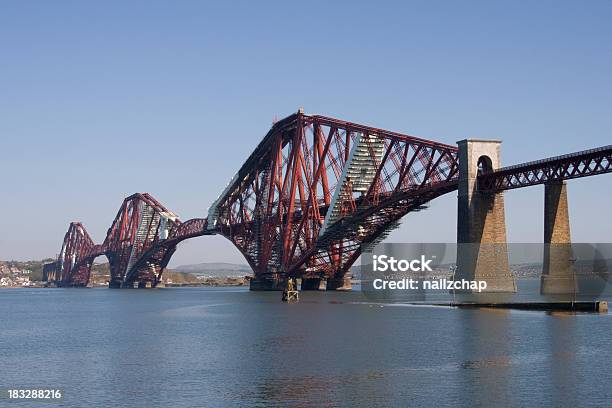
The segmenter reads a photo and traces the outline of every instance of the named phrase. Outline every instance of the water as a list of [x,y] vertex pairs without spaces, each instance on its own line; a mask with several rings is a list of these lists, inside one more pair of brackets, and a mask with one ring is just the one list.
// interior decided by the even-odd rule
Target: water
[[371,303],[360,292],[344,293],[302,292],[299,304],[280,303],[280,293],[251,292],[242,288],[168,288],[155,290],[61,289],[24,289],[0,290],[0,388],[41,387],[64,388],[65,400],[53,403],[0,401],[5,406],[185,407],[202,406],[343,406],[360,407],[383,406],[450,406],[481,407],[528,406],[538,407],[610,406],[609,365],[612,360],[612,315],[582,314],[576,315],[510,311],[472,310]]

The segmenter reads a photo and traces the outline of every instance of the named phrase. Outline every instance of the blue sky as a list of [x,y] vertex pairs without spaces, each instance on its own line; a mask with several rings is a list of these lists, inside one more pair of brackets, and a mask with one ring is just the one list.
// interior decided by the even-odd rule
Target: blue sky
[[[450,143],[467,137],[503,139],[502,160],[506,165],[612,143],[612,1],[535,1],[284,2],[124,1],[111,2],[31,1],[0,4],[0,259],[36,259],[57,254],[69,221],[81,220],[95,240],[101,242],[123,198],[136,191],[148,191],[184,219],[201,216],[277,117],[281,118],[303,106],[307,113],[318,113]],[[611,242],[612,176],[601,176],[569,182],[572,236],[575,242]],[[456,195],[452,193],[432,203],[430,210],[405,217],[402,228],[391,235],[388,241],[453,242],[456,238]],[[516,242],[541,242],[543,234],[543,190],[541,186],[506,193],[506,208],[509,239]],[[238,252],[222,237],[202,237],[184,243],[170,264],[212,261],[243,262]]]

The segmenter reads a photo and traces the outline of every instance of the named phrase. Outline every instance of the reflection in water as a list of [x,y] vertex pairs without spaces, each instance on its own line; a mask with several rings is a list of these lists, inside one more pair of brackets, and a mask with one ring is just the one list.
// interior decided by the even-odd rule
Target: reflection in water
[[97,406],[172,407],[213,406],[343,406],[358,407],[387,406],[458,406],[473,407],[606,405],[611,397],[608,367],[612,354],[608,339],[612,328],[611,315],[548,315],[544,313],[375,304],[360,293],[303,292],[299,303],[288,305],[279,301],[279,293],[251,293],[245,290],[196,288],[147,291],[78,290],[62,289],[37,290],[31,289],[0,291],[0,310],[4,311],[0,336],[0,366],[3,381],[12,387],[36,382],[66,390],[65,407]]
[[458,345],[464,358],[459,374],[465,393],[473,394],[474,398],[463,400],[463,406],[470,407],[478,406],[489,407],[508,407],[513,406],[512,393],[508,386],[513,374],[511,365],[512,347],[510,335],[509,312],[505,310],[488,309],[486,310],[466,310],[458,316],[461,322],[461,330],[457,335]]
[[579,348],[579,344],[576,343],[576,316],[572,316],[567,314],[560,314],[546,320],[546,336],[550,346],[551,353],[548,361],[551,380],[550,385],[550,393],[554,406],[578,406],[576,398],[577,393],[576,384],[575,356],[576,352]]

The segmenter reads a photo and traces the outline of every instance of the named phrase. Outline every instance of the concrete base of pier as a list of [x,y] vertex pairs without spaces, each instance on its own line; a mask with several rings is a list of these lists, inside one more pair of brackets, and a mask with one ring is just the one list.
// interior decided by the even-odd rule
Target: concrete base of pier
[[286,289],[287,283],[286,279],[274,278],[261,278],[255,277],[250,280],[250,291],[282,291]]
[[326,285],[325,280],[318,278],[302,278],[301,281],[300,289],[303,291],[311,291],[326,290]]
[[119,281],[110,281],[109,284],[109,288],[114,289],[121,288],[121,282]]
[[140,289],[147,288],[145,289],[157,288],[164,288],[165,284],[161,281],[154,285],[152,281],[148,281],[142,282],[137,281],[132,283],[123,284],[122,282],[116,281],[110,281],[108,287],[112,289],[125,288],[132,289]]
[[331,278],[327,279],[326,290],[331,291],[331,290],[340,291],[352,291],[352,285],[350,277],[343,277],[341,278]]

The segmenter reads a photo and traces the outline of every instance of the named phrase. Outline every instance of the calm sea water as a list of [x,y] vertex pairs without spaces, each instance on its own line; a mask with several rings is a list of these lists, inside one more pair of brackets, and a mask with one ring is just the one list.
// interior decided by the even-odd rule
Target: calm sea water
[[540,407],[611,406],[610,365],[612,358],[612,314],[551,315],[541,312],[471,310],[371,303],[360,292],[344,293],[302,292],[299,304],[282,304],[279,293],[250,292],[241,288],[168,288],[155,290],[61,289],[20,289],[0,291],[0,388],[49,387],[65,389],[65,400],[60,403],[28,403],[1,401],[5,406],[185,407],[226,406],[391,406]]

